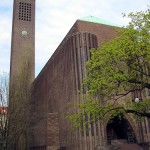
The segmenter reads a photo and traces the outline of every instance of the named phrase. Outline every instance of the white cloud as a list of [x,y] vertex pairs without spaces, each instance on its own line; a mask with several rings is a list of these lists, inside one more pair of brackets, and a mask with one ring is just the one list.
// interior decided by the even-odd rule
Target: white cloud
[[[56,1],[48,0],[36,0],[36,74],[42,69],[45,64],[59,44],[64,37],[77,19],[90,15],[105,19],[113,22],[117,24],[126,24],[129,20],[126,18],[122,18],[122,13],[126,13],[138,11],[146,9],[148,4],[149,4],[149,0],[138,0],[134,1],[128,0],[95,0],[91,1],[83,0],[75,0],[77,1],[69,0],[54,0]],[[4,2],[0,4],[0,57],[4,57],[0,61],[0,70],[9,70],[10,51],[11,37],[11,24],[12,14],[13,0],[1,0]],[[3,52],[6,51],[6,53]]]

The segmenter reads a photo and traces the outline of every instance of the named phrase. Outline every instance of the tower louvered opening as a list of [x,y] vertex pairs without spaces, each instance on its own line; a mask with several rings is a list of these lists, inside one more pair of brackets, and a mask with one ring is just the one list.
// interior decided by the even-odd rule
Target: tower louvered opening
[[27,21],[31,21],[31,11],[32,5],[29,3],[20,2],[19,5],[19,20]]

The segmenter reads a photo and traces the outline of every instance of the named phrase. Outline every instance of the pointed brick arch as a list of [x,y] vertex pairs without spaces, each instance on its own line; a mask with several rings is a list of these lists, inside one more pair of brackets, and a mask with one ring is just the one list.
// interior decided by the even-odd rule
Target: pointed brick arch
[[[134,119],[130,118],[132,117],[127,114],[126,113],[124,118],[128,123],[131,128],[132,132],[133,131],[135,138],[136,144],[138,141],[138,136],[139,138],[137,126],[136,125]],[[106,141],[107,143],[107,126],[109,123],[110,117],[110,116],[106,118],[108,118],[104,123],[105,133]]]

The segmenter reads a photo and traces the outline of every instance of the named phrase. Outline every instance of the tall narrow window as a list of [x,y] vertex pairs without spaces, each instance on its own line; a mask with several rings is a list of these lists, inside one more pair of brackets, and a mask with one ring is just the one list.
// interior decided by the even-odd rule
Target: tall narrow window
[[150,89],[147,89],[147,96],[150,96]]
[[147,117],[148,125],[148,130],[150,133],[150,119],[148,118]]
[[94,116],[90,115],[91,128],[91,135],[94,136],[94,128],[93,117]]
[[76,59],[77,67],[77,71],[78,81],[77,79],[78,83],[78,89],[80,89],[80,76],[79,67],[78,62],[79,64],[78,56],[77,52],[78,54],[78,49],[76,47]]
[[86,113],[85,116],[86,126],[85,124],[86,132],[86,136],[89,136],[89,129],[88,124],[89,126],[88,121],[88,115]]

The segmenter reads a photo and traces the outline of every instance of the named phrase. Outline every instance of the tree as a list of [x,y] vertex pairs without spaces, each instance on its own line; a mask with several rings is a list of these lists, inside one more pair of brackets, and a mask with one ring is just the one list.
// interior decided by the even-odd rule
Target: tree
[[[118,30],[118,33],[116,38],[106,43],[105,42],[101,43],[101,47],[98,49],[91,49],[91,59],[87,63],[87,76],[84,81],[83,86],[87,86],[87,94],[80,97],[84,100],[81,104],[76,105],[79,109],[78,113],[73,114],[68,116],[71,121],[73,121],[74,125],[77,126],[81,125],[84,114],[89,114],[93,117],[93,121],[97,120],[102,119],[107,115],[114,116],[127,113],[133,114],[136,116],[141,116],[150,118],[149,108],[150,100],[145,97],[140,96],[146,91],[150,89],[150,33],[150,9],[145,10],[147,11],[142,12],[130,13],[128,16],[131,20],[128,26],[125,27]],[[134,93],[135,95],[134,99],[130,98]],[[133,100],[139,100],[136,104]]]
[[8,94],[9,88],[8,84],[9,84],[8,80],[8,76],[5,72],[4,74],[0,75],[0,149],[4,150],[6,148],[6,144],[8,131],[8,120],[7,116],[8,112],[7,114],[8,98]]
[[[5,74],[0,75],[0,149],[4,150],[9,149],[16,149],[23,150],[27,149],[27,130],[30,125],[29,124],[29,102],[31,93],[30,88],[31,90],[31,71],[27,71],[29,70],[27,69],[31,67],[30,56],[26,60],[24,56],[22,58],[22,63],[19,68],[18,72],[16,72],[15,76],[11,77],[11,83],[9,83],[9,75]],[[10,91],[9,89],[10,86]]]
[[28,141],[27,131],[29,127],[29,103],[31,96],[31,84],[33,79],[32,76],[33,75],[32,72],[33,71],[32,64],[33,63],[30,58],[31,58],[30,48],[26,47],[28,48],[22,51],[22,55],[20,58],[20,64],[18,64],[18,67],[16,73],[10,76],[10,87],[9,100],[8,119],[8,130],[7,145],[7,149],[11,149],[16,150],[16,149],[23,150],[28,149],[27,146],[27,139]]

